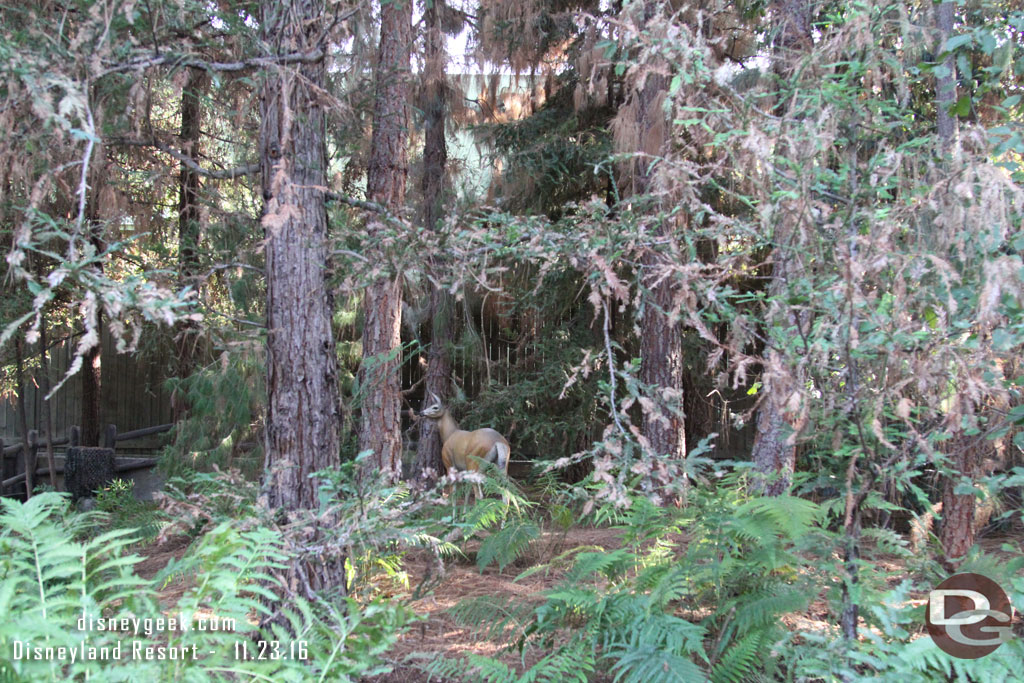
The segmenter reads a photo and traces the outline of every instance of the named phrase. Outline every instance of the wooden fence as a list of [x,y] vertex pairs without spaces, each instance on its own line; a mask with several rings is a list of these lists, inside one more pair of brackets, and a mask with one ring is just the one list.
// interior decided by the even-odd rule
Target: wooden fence
[[[102,383],[100,413],[100,424],[116,424],[121,429],[128,432],[170,422],[172,415],[170,397],[163,387],[165,375],[162,370],[170,365],[166,355],[155,354],[142,360],[133,354],[118,354],[112,336],[105,332],[102,336]],[[69,378],[50,400],[51,420],[54,440],[67,440],[71,425],[81,424],[82,414],[81,373]],[[74,357],[76,339],[66,339],[52,345],[49,350],[51,386],[55,386],[65,375]],[[28,428],[42,432],[43,393],[37,384],[34,373],[26,372],[25,406]],[[22,440],[17,403],[14,396],[0,402],[0,438],[9,444]],[[151,435],[133,444],[133,448],[146,450],[158,447],[161,443],[158,436]],[[34,347],[25,355],[31,358],[39,354],[39,347]]]

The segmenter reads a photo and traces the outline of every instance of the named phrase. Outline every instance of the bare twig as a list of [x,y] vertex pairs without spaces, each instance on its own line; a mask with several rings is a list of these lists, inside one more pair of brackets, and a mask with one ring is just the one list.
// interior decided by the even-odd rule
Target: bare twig
[[201,167],[194,159],[155,139],[141,140],[126,138],[115,138],[108,141],[109,144],[130,146],[151,147],[167,154],[180,162],[194,172],[202,176],[213,179],[232,179],[258,173],[260,169],[259,164],[249,164],[231,169],[217,170],[212,170]]
[[313,63],[323,60],[325,52],[318,48],[312,51],[257,57],[231,62],[213,62],[186,55],[148,55],[125,62],[114,64],[101,71],[95,78],[126,71],[143,70],[158,66],[171,66],[179,68],[192,67],[201,68],[209,71],[230,72],[237,72],[260,67],[300,63]]
[[612,415],[617,428],[623,435],[628,436],[619,418],[616,393],[615,361],[611,344],[610,335],[610,316],[608,303],[606,298],[602,298],[602,305],[604,313],[603,329],[605,348],[608,359],[610,384],[609,391]]

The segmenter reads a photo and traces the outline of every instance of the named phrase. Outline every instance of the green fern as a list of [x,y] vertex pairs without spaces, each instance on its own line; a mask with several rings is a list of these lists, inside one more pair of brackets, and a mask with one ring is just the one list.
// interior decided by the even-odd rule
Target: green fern
[[481,572],[494,561],[498,566],[499,571],[503,571],[505,567],[521,555],[531,542],[540,537],[540,529],[532,521],[516,519],[508,523],[504,527],[485,538],[477,554],[477,566]]
[[586,552],[577,554],[574,566],[566,576],[565,583],[573,584],[592,579],[592,575],[600,575],[609,580],[614,580],[622,576],[625,571],[632,565],[635,556],[627,549],[621,548],[608,552]]
[[521,676],[516,679],[517,683],[559,683],[563,681],[577,681],[581,683],[585,683],[594,672],[596,667],[595,654],[585,638],[577,637],[543,658],[533,665]]
[[[139,557],[126,554],[133,540],[132,531],[123,529],[110,531],[90,541],[73,540],[92,524],[95,517],[77,515],[70,511],[67,498],[60,494],[48,492],[34,496],[25,503],[3,498],[0,519],[0,613],[6,616],[0,623],[0,679],[43,681],[90,677],[94,680],[104,680],[104,661],[79,659],[75,662],[14,657],[14,647],[63,647],[71,651],[85,646],[113,652],[121,641],[120,634],[107,630],[78,629],[79,617],[94,618],[102,616],[159,615],[159,608],[148,585],[131,572]],[[157,661],[125,661],[122,676],[158,678]]]
[[742,683],[749,680],[754,671],[765,671],[766,667],[763,658],[763,650],[769,644],[766,630],[758,630],[747,632],[737,626],[737,631],[744,634],[741,638],[732,642],[715,664],[712,670],[711,680],[715,683]]
[[480,637],[489,641],[504,643],[512,642],[529,622],[533,612],[533,606],[528,603],[518,602],[514,597],[478,596],[462,600],[449,610],[456,623],[461,626],[473,628]]
[[[380,603],[361,605],[350,599],[335,607],[325,600],[312,605],[300,599],[282,611],[290,629],[274,625],[272,634],[259,634],[249,617],[271,615],[271,605],[279,604],[274,573],[295,561],[285,550],[279,532],[264,528],[240,530],[228,522],[217,525],[182,560],[171,563],[157,578],[182,574],[196,577],[168,616],[193,628],[160,630],[159,626],[127,633],[89,627],[79,631],[79,618],[157,619],[165,615],[152,589],[154,583],[135,576],[134,566],[140,558],[126,553],[133,540],[132,530],[116,529],[87,540],[75,540],[96,525],[97,516],[75,514],[61,494],[43,493],[23,503],[4,498],[0,518],[0,610],[7,617],[0,622],[0,680],[62,681],[189,680],[201,681],[251,679],[281,681],[307,681],[311,675],[330,681],[349,680],[386,669],[379,658],[410,620],[405,609]],[[13,657],[15,642],[35,647],[94,648],[111,652],[120,645],[124,652],[114,665],[101,659],[37,659]],[[291,654],[299,640],[306,659],[240,658],[238,648],[271,635],[279,642],[274,650]],[[202,654],[169,661],[134,656],[134,648],[164,647],[177,652]]]
[[609,655],[618,657],[612,669],[617,672],[614,680],[626,683],[687,683],[707,680],[706,674],[688,658],[669,651],[659,649],[653,645],[645,643],[637,643],[631,648],[609,652]]

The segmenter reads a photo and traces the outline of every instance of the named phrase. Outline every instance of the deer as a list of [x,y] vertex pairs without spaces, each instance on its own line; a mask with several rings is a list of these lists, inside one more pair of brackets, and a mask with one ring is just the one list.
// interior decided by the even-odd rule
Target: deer
[[[484,428],[473,431],[462,430],[447,408],[436,394],[429,392],[431,402],[420,412],[421,416],[437,422],[442,444],[442,459],[448,475],[455,471],[479,471],[482,462],[490,462],[507,475],[510,452],[510,444],[496,429]],[[482,491],[479,483],[475,483],[476,499],[482,499]]]

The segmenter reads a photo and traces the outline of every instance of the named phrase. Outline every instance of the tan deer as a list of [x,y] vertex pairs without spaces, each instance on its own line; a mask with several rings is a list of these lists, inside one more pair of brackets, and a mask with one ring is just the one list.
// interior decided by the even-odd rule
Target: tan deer
[[[430,404],[420,412],[422,416],[437,422],[442,444],[442,459],[448,475],[455,471],[479,471],[482,462],[492,463],[507,475],[510,452],[510,446],[507,440],[496,430],[488,428],[479,429],[471,432],[460,429],[458,424],[438,396],[430,392]],[[475,483],[476,499],[482,499],[482,491],[479,483]]]

